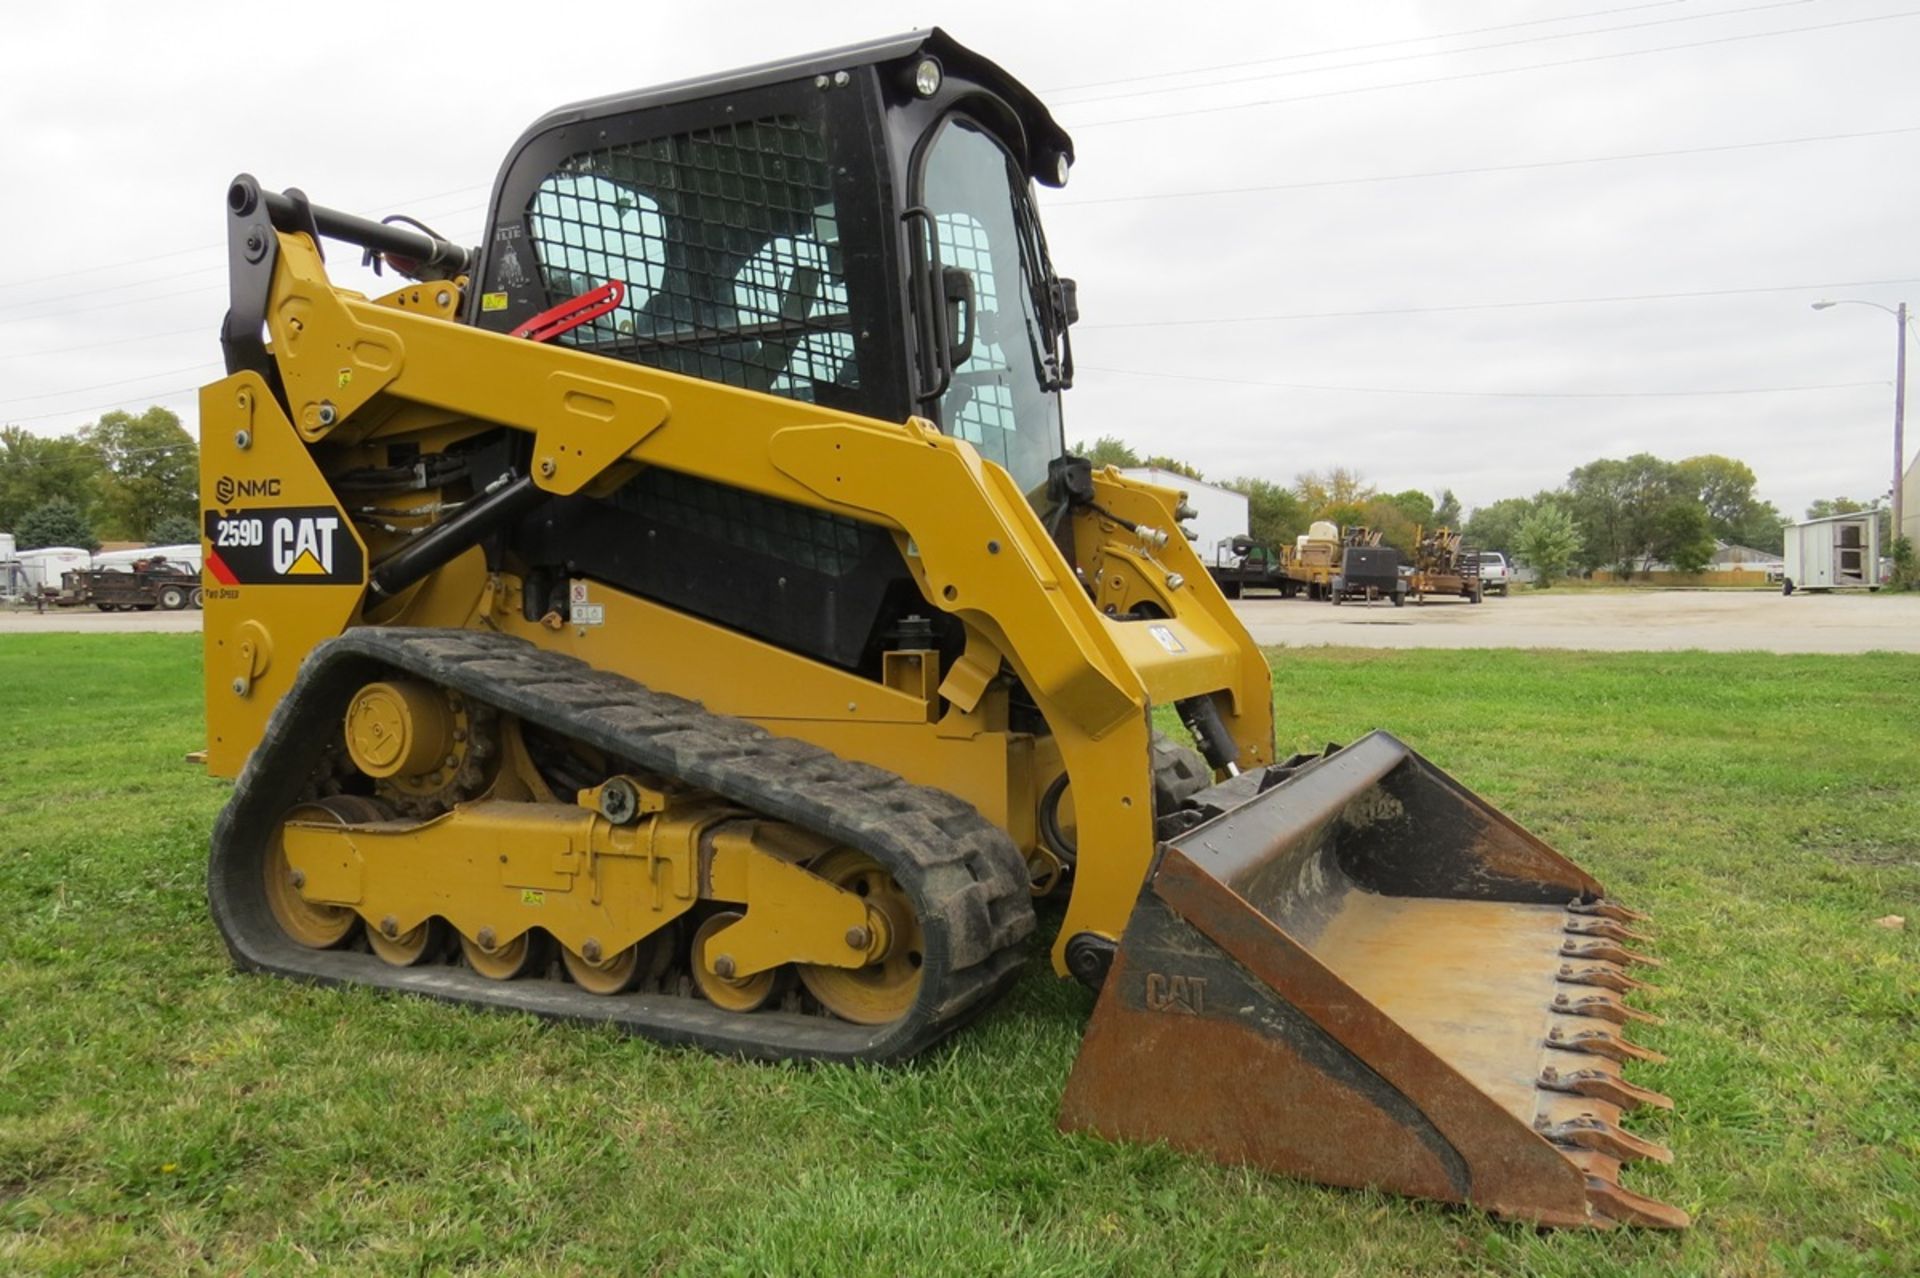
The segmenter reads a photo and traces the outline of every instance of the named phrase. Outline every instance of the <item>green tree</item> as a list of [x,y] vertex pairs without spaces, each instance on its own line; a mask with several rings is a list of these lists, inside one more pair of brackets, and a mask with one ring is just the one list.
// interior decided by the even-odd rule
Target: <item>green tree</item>
[[1776,506],[1755,496],[1756,475],[1746,464],[1735,459],[1710,454],[1687,458],[1675,464],[1677,482],[1700,501],[1708,512],[1714,537],[1724,541],[1778,554],[1784,546],[1783,520]]
[[167,515],[194,519],[198,509],[197,481],[198,473],[197,446],[173,412],[155,405],[137,417],[122,411],[108,413],[80,433],[80,438],[98,452],[105,470],[97,479],[99,513],[102,526],[120,535],[150,541],[152,529]]
[[55,498],[34,509],[18,522],[16,537],[19,549],[26,550],[50,547],[73,547],[97,552],[100,544],[79,507],[64,498]]
[[1712,518],[1706,507],[1687,496],[1670,501],[1656,516],[1648,553],[1683,573],[1700,572],[1711,560],[1718,546],[1712,528]]
[[1323,472],[1315,471],[1303,472],[1296,477],[1294,491],[1316,518],[1334,518],[1328,511],[1336,507],[1356,507],[1377,495],[1377,490],[1373,485],[1365,483],[1361,473],[1340,466]]
[[1883,548],[1891,547],[1893,540],[1890,509],[1879,497],[1866,502],[1845,497],[1829,498],[1818,499],[1809,505],[1806,516],[1809,520],[1824,518],[1836,515],[1864,513],[1871,511],[1878,512],[1879,539]]
[[1096,469],[1110,465],[1123,468],[1139,467],[1142,463],[1138,455],[1121,438],[1110,436],[1101,436],[1090,446],[1083,441],[1074,443],[1071,450],[1074,455],[1088,458]]
[[150,545],[171,545],[198,542],[202,531],[192,518],[169,514],[160,520],[149,530]]
[[1622,460],[1602,458],[1570,472],[1568,488],[1570,511],[1580,529],[1582,540],[1581,563],[1590,568],[1610,566],[1624,578],[1641,557],[1656,553],[1656,543],[1662,540],[1659,524],[1666,510],[1687,491],[1673,464],[1643,452]]
[[1373,526],[1372,522],[1376,515],[1369,501],[1350,500],[1328,504],[1314,511],[1312,518],[1329,522],[1342,529],[1352,526]]
[[1181,475],[1192,480],[1204,482],[1205,478],[1202,472],[1192,465],[1167,456],[1155,455],[1147,458],[1142,464],[1147,467],[1166,471]]
[[1674,464],[1674,478],[1677,485],[1697,498],[1708,514],[1715,536],[1728,539],[1749,515],[1756,502],[1754,491],[1756,480],[1754,473],[1745,463],[1719,455],[1707,454],[1684,459]]
[[1538,508],[1540,498],[1509,497],[1476,509],[1461,529],[1465,542],[1474,547],[1485,550],[1512,551],[1517,544],[1519,528]]
[[1571,515],[1557,502],[1541,502],[1521,522],[1512,543],[1514,554],[1535,570],[1539,587],[1549,587],[1555,579],[1565,575],[1581,548],[1580,534]]
[[102,467],[98,453],[78,438],[38,436],[18,426],[0,427],[0,529],[13,528],[29,512],[57,498],[66,500],[85,512],[92,499],[95,481]]
[[1780,555],[1784,549],[1784,537],[1787,520],[1771,501],[1756,501],[1743,518],[1724,539],[1735,544]]
[[[1403,493],[1392,497],[1377,497],[1362,503],[1363,516],[1359,522],[1380,532],[1383,544],[1396,548],[1408,555],[1412,554],[1416,539],[1414,534],[1420,522],[1409,514],[1401,499],[1408,495]],[[1420,510],[1426,510],[1426,506],[1416,506]],[[1425,494],[1413,494],[1424,499]]]
[[1249,508],[1249,534],[1255,542],[1272,549],[1292,545],[1298,535],[1305,531],[1310,520],[1309,513],[1297,495],[1288,488],[1265,479],[1240,477],[1226,486],[1247,495]]
[[1381,499],[1396,509],[1411,524],[1431,528],[1437,525],[1434,500],[1429,496],[1417,490],[1408,490],[1390,495]]
[[1432,526],[1459,530],[1464,516],[1461,505],[1451,489],[1445,489],[1435,503],[1432,515]]

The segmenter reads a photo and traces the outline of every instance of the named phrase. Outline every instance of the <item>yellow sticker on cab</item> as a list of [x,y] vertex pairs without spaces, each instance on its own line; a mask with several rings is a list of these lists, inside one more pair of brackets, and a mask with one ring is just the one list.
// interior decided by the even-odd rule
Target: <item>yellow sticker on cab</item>
[[508,306],[508,294],[504,292],[491,292],[482,294],[482,312],[493,312],[506,310]]

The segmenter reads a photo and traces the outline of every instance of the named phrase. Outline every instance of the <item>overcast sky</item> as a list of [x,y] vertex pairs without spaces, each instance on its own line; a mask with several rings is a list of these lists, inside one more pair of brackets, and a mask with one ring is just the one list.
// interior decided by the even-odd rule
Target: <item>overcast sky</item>
[[[195,385],[220,375],[217,329],[224,306],[222,191],[237,170],[364,214],[405,211],[474,244],[497,165],[527,122],[560,103],[938,23],[1040,91],[1077,141],[1070,187],[1041,193],[1056,265],[1080,281],[1079,383],[1067,401],[1069,439],[1107,434],[1188,459],[1214,478],[1353,466],[1387,490],[1452,488],[1469,507],[1562,482],[1569,468],[1601,455],[1728,453],[1755,467],[1763,494],[1794,515],[1816,496],[1885,494],[1890,481],[1894,320],[1862,306],[1810,311],[1822,296],[1920,302],[1920,4],[1913,0],[1498,0],[1060,5],[1023,2],[533,6],[518,4],[116,5],[79,2],[9,8],[0,104],[0,419],[51,434],[74,430],[108,408],[166,403],[194,427]],[[334,251],[340,279],[364,279]]]

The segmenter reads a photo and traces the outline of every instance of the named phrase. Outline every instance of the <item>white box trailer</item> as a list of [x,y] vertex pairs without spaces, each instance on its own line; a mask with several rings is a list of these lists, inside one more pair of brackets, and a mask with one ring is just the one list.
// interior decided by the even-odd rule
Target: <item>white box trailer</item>
[[161,558],[178,570],[196,574],[202,571],[202,546],[198,543],[149,546],[100,553],[93,556],[92,566],[97,569],[131,572],[137,562]]
[[1247,536],[1249,532],[1249,508],[1247,495],[1234,490],[1192,479],[1179,473],[1158,468],[1122,468],[1121,475],[1183,492],[1196,515],[1183,523],[1193,534],[1193,548],[1201,560],[1210,567],[1232,566],[1237,560],[1230,547],[1234,538]]
[[1809,520],[1786,527],[1783,592],[1790,595],[1796,590],[1864,589],[1875,590],[1879,587],[1879,511],[1868,511]]
[[49,547],[20,551],[17,555],[17,561],[29,590],[57,592],[61,589],[63,573],[88,569],[91,565],[91,554],[87,550],[70,547]]

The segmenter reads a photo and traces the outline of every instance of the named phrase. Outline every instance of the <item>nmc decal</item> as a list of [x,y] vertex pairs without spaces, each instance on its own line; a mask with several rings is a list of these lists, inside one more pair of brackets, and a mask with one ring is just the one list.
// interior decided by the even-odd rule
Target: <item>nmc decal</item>
[[223,584],[309,584],[322,585],[361,584],[365,575],[362,551],[336,506],[316,506],[208,511],[205,515],[205,536],[208,547],[205,566]]

